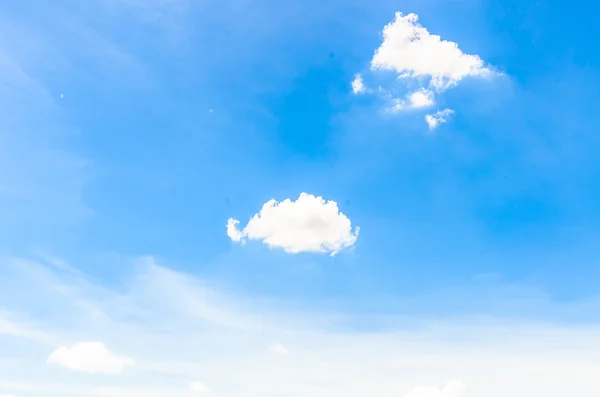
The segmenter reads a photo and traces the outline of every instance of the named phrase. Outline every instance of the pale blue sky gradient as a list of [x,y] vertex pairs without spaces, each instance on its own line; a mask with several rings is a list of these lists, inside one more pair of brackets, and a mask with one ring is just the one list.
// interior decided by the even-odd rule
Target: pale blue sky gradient
[[[53,388],[52,384],[88,384],[93,377],[71,378],[65,373],[49,372],[44,360],[57,345],[95,339],[143,357],[140,372],[113,380],[116,387],[146,384],[158,361],[178,361],[164,386],[194,381],[191,372],[225,396],[322,395],[323,390],[342,390],[335,379],[326,389],[252,388],[250,379],[227,386],[226,375],[203,363],[191,370],[180,362],[192,359],[184,347],[168,342],[169,324],[189,327],[190,343],[200,343],[204,323],[192,321],[182,302],[161,302],[179,289],[180,278],[193,280],[193,293],[203,297],[203,287],[221,296],[199,316],[251,314],[278,329],[261,331],[261,320],[253,319],[250,332],[214,343],[227,351],[222,366],[242,362],[273,340],[305,347],[331,343],[343,350],[352,338],[387,349],[387,342],[370,342],[371,333],[412,332],[427,345],[439,331],[414,331],[438,322],[464,330],[463,335],[486,335],[488,322],[527,328],[528,332],[557,332],[566,347],[576,332],[591,333],[599,319],[598,301],[600,214],[600,135],[600,61],[595,2],[486,0],[431,1],[201,1],[29,1],[0,4],[0,254],[0,369],[0,395],[66,397],[92,395],[90,391]],[[350,84],[356,72],[376,81],[368,68],[384,27],[397,12],[414,12],[429,31],[457,43],[464,52],[478,55],[504,75],[488,79],[467,79],[436,98],[440,106],[456,110],[450,120],[431,133],[423,120],[425,110],[386,114],[377,95],[353,96]],[[361,231],[356,246],[335,256],[306,253],[291,255],[253,241],[243,245],[232,244],[224,229],[230,216],[245,222],[269,199],[296,199],[302,191],[332,199]],[[477,363],[466,363],[452,374],[416,375],[397,390],[381,386],[380,395],[403,395],[421,381],[440,386],[457,377],[485,391],[486,377],[468,373]],[[161,285],[156,272],[169,272],[176,280],[153,293],[143,280]],[[6,331],[1,323],[27,324],[46,336]],[[128,345],[120,334],[156,342],[152,349]],[[453,340],[446,345],[450,363],[464,345]],[[294,334],[294,323],[310,324],[307,334]],[[138,391],[96,395],[133,397],[148,391]],[[38,366],[31,370],[14,361],[21,356]],[[323,358],[307,351],[298,364]],[[521,341],[510,340],[509,352],[521,352]],[[249,338],[238,361],[233,350]],[[15,387],[12,381],[35,384],[41,388]],[[271,357],[259,365],[267,374]],[[340,371],[340,379],[358,369]],[[289,367],[292,378],[300,367]],[[172,388],[162,392],[179,397]],[[211,338],[221,335],[210,327]]]

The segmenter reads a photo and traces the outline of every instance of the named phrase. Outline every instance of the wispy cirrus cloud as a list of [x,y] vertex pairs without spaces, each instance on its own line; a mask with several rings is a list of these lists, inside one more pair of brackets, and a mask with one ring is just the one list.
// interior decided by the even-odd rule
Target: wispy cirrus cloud
[[5,335],[28,339],[40,343],[50,343],[55,337],[51,334],[40,331],[25,324],[12,320],[10,320],[11,314],[5,311],[0,311],[0,335]]
[[[537,392],[552,397],[562,396],[560,387],[568,387],[576,394],[600,392],[596,380],[596,366],[593,360],[599,336],[594,327],[571,328],[500,320],[484,323],[474,318],[442,322],[423,320],[416,330],[397,325],[373,331],[359,331],[331,320],[329,325],[324,324],[317,313],[293,312],[281,305],[259,303],[215,287],[209,281],[169,269],[148,257],[133,261],[136,271],[114,290],[92,283],[84,276],[75,276],[62,268],[30,261],[12,260],[13,265],[1,264],[13,268],[11,283],[31,293],[39,309],[52,307],[63,315],[38,319],[34,327],[57,335],[56,345],[52,346],[14,335],[9,338],[20,338],[19,366],[0,360],[0,390],[16,395],[30,393],[60,394],[65,397],[80,396],[117,397],[170,395],[177,397],[209,392],[221,395],[239,395],[251,391],[261,395],[322,396],[362,396],[368,392],[383,396],[461,397],[466,386],[470,394],[498,397],[508,394],[525,397]],[[135,359],[135,365],[120,373],[117,382],[90,374],[74,383],[55,377],[45,364],[46,357],[62,345],[68,347],[81,340],[97,340],[114,352],[125,352]],[[1,295],[0,304],[24,315],[36,306],[13,304],[14,300]],[[106,314],[91,316],[80,310],[80,302],[87,302],[87,309]],[[0,335],[0,346],[6,346],[6,336]],[[5,287],[8,281],[2,277],[0,287]],[[331,313],[331,318],[339,318],[339,313]],[[62,290],[72,291],[66,298]],[[56,290],[57,282],[64,286]]]
[[434,130],[441,124],[445,123],[448,119],[454,112],[453,110],[449,109],[444,109],[436,112],[432,114],[426,114],[425,118],[430,130]]

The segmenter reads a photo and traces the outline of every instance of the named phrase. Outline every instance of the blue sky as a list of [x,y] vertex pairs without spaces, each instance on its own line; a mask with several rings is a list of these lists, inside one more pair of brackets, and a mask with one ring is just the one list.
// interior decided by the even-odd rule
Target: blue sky
[[[0,8],[0,255],[0,396],[186,396],[200,393],[222,396],[359,396],[450,397],[556,395],[565,389],[582,396],[598,394],[593,375],[598,366],[582,348],[597,342],[600,210],[598,111],[600,61],[596,48],[595,4],[554,1],[384,1],[194,2],[187,0],[94,0],[86,1],[6,2]],[[376,52],[401,32],[395,12],[418,15],[421,45],[411,56],[396,42],[379,59],[388,67],[375,67]],[[115,354],[116,371],[91,374],[64,358],[53,364],[49,358],[62,345],[70,355],[94,356],[99,345]],[[444,69],[444,55],[430,34],[457,45],[469,69]],[[430,128],[424,116],[449,109],[445,121]],[[229,218],[238,220],[239,242],[227,235],[226,226]],[[452,84],[441,87],[424,70],[435,70]],[[268,214],[260,209],[272,199],[282,203]],[[387,41],[383,28],[397,21],[396,29]],[[401,66],[409,62],[411,76],[399,78]],[[352,82],[359,76],[364,88],[353,93]],[[409,95],[419,92],[428,100],[418,104]],[[312,195],[300,206],[300,194]]]

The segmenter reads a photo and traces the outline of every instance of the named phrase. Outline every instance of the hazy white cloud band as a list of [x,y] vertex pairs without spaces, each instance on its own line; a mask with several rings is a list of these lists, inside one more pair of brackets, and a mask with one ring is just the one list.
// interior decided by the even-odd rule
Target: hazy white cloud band
[[[398,325],[373,331],[362,331],[345,327],[333,320],[340,317],[340,313],[322,311],[307,314],[291,311],[283,305],[263,304],[206,287],[205,281],[158,265],[152,258],[135,261],[136,272],[114,292],[71,272],[30,261],[16,260],[2,261],[0,287],[6,292],[27,291],[31,300],[26,305],[2,294],[0,302],[14,318],[27,319],[30,310],[53,310],[54,315],[39,318],[35,323],[28,323],[39,334],[56,335],[57,341],[32,340],[25,335],[1,334],[0,392],[21,396],[42,395],[113,397],[187,397],[200,393],[228,396],[362,397],[368,395],[387,397],[493,397],[542,395],[546,397],[562,397],[566,394],[588,397],[600,395],[600,385],[597,381],[600,338],[597,327],[564,328],[502,321],[483,323],[474,320],[449,322],[433,321],[409,330]],[[80,368],[79,354],[87,349],[75,348],[69,341],[91,340],[101,341],[103,348],[96,346],[94,356],[114,370],[122,368],[124,353],[135,358],[135,364],[108,377],[98,372],[75,379],[76,373],[45,365],[46,357],[61,346],[68,346],[70,366]],[[324,317],[332,318],[328,324],[322,322]]]

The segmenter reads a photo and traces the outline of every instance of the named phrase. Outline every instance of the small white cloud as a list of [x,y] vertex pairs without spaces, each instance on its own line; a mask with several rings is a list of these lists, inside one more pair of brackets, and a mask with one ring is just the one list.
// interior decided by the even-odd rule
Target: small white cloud
[[6,394],[8,395],[0,395],[0,397],[15,397],[15,396],[11,394]]
[[386,109],[387,111],[394,112],[398,112],[402,110],[404,110],[408,108],[406,101],[403,99],[398,98],[394,98],[388,95],[388,99],[391,105]]
[[312,252],[319,253],[329,253],[333,256],[344,248],[354,245],[358,237],[359,230],[357,226],[353,232],[350,219],[340,212],[336,201],[326,201],[321,197],[305,193],[301,193],[298,199],[294,201],[287,199],[279,203],[273,199],[264,204],[259,213],[255,214],[243,229],[238,229],[239,221],[232,218],[227,221],[227,235],[235,242],[243,242],[247,239],[260,240],[271,248],[281,248],[288,253]]
[[210,390],[205,384],[201,382],[196,381],[191,383],[190,383],[189,387],[190,391],[197,393],[205,393],[210,391]]
[[430,106],[434,104],[434,93],[430,90],[425,89],[421,89],[408,95],[409,102],[412,108],[421,108]]
[[466,385],[462,381],[458,380],[454,380],[449,382],[444,389],[440,389],[436,387],[428,386],[418,386],[405,395],[405,397],[464,397],[467,389]]
[[289,353],[287,349],[281,344],[279,343],[274,343],[269,347],[269,351],[273,354],[278,355],[286,355]]
[[432,34],[418,22],[418,16],[413,13],[407,15],[397,12],[393,21],[383,28],[383,43],[376,51],[371,62],[371,69],[394,70],[403,78],[409,77],[414,78],[429,77],[431,87],[441,91],[455,84],[464,78],[470,76],[486,76],[491,74],[490,68],[486,67],[483,60],[477,55],[466,54],[460,50],[457,43],[441,39],[439,35]]
[[239,221],[235,219],[232,218],[228,219],[228,220],[226,228],[228,237],[234,242],[243,242],[244,233],[238,229]]
[[366,87],[365,86],[361,75],[357,73],[354,77],[355,77],[351,84],[352,88],[354,94],[360,94],[365,92],[366,91]]
[[47,361],[49,365],[61,366],[74,371],[89,373],[116,374],[122,372],[126,366],[130,366],[135,363],[131,358],[119,356],[111,352],[101,342],[85,342],[78,343],[70,347],[60,347],[50,355]]
[[402,110],[423,108],[431,106],[434,104],[434,93],[430,90],[422,88],[414,92],[407,94],[405,99],[395,98],[388,96],[389,101],[392,105],[387,109],[394,112]]
[[425,118],[430,130],[434,130],[436,128],[441,124],[446,122],[448,117],[454,113],[454,111],[450,109],[445,109],[432,114],[426,114]]

